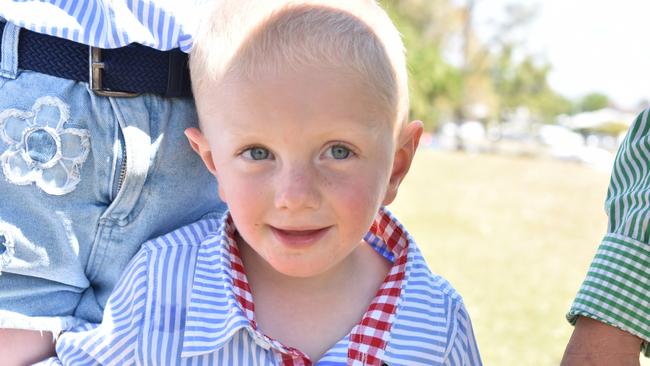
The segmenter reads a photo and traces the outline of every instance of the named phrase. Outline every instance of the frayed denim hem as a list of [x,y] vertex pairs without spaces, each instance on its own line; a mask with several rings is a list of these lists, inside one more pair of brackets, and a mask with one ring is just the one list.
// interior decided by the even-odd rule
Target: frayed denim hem
[[53,317],[32,317],[10,311],[0,310],[0,328],[9,329],[14,329],[31,330],[45,332],[51,332],[53,337],[53,342],[55,342],[62,332],[85,323],[87,322],[73,316]]

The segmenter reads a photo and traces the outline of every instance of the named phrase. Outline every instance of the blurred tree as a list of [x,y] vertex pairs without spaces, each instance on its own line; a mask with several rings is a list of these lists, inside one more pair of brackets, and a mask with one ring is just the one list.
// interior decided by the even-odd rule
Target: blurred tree
[[505,11],[506,15],[505,20],[497,26],[496,34],[492,42],[491,54],[492,58],[491,69],[492,80],[498,99],[495,116],[498,121],[503,121],[519,107],[526,107],[534,120],[547,123],[553,123],[559,114],[572,112],[573,105],[570,100],[555,92],[548,83],[548,76],[551,70],[551,65],[533,55],[523,53],[525,38],[525,32],[516,32],[532,22],[536,16],[538,10],[529,3],[511,3],[506,6]]
[[513,57],[513,50],[511,45],[505,45],[501,51],[493,65],[493,80],[496,92],[499,96],[499,105],[498,116],[499,120],[504,120],[519,107],[527,107],[534,119],[541,122],[550,123],[555,122],[555,117],[564,113],[570,113],[572,109],[572,102],[555,92],[548,84],[548,74],[551,69],[549,63],[536,61],[532,56],[525,56],[521,62],[514,62]]
[[459,26],[457,10],[448,0],[380,0],[402,34],[407,52],[407,59],[410,76],[411,117],[424,121],[426,130],[432,130],[442,121],[449,118],[455,107],[460,101],[460,89],[461,77],[460,70],[446,61],[442,53],[453,40],[453,37]]
[[[436,128],[441,122],[450,121],[460,122],[470,119],[491,119],[502,120],[520,107],[527,107],[537,121],[552,122],[558,114],[571,112],[572,106],[570,101],[553,91],[547,82],[550,65],[524,53],[525,35],[522,31],[534,19],[537,9],[529,3],[511,3],[506,6],[503,20],[492,23],[493,35],[484,39],[478,37],[473,24],[474,6],[481,0],[466,0],[460,5],[458,1],[446,0],[379,0],[396,24],[404,38],[410,75],[411,112],[413,118],[424,120],[427,131]],[[458,62],[449,62],[451,51],[455,50]]]
[[460,97],[455,109],[454,119],[458,124],[468,120],[485,120],[492,116],[496,101],[496,97],[493,89],[489,71],[490,65],[489,52],[492,42],[479,39],[474,27],[474,13],[477,0],[466,0],[465,4],[459,8],[459,13],[462,20],[462,30],[460,34],[462,59],[461,68]]
[[607,95],[600,93],[590,93],[582,98],[579,104],[579,110],[585,112],[589,111],[593,111],[601,109],[608,107],[610,103],[609,98]]

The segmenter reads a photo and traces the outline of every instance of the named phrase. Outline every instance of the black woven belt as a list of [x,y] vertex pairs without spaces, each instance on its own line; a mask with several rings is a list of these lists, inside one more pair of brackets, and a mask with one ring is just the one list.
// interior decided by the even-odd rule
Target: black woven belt
[[[88,82],[92,90],[99,95],[116,96],[134,96],[141,93],[151,93],[169,97],[191,97],[191,91],[187,54],[177,49],[162,51],[136,44],[114,49],[98,49],[79,43],[22,29],[20,29],[18,46],[18,68],[82,82]],[[4,29],[5,23],[0,21],[0,36]]]

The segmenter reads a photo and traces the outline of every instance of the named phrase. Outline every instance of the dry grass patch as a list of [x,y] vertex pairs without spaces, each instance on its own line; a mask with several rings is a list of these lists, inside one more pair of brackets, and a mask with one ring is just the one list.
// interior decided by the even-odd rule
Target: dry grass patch
[[[483,155],[471,155],[420,150],[395,202],[391,207],[418,242],[431,268],[451,281],[463,296],[472,317],[481,352],[486,365],[558,365],[572,329],[564,318],[606,228],[606,219],[603,206],[609,175],[574,163],[549,160]],[[650,365],[645,359],[641,365]]]

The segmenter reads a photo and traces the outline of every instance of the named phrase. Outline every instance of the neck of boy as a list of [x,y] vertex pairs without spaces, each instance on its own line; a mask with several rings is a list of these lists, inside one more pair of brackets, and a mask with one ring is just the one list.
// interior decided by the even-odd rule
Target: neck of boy
[[375,251],[370,245],[363,241],[342,261],[325,272],[315,276],[305,278],[288,276],[276,270],[239,237],[238,244],[241,256],[253,297],[257,324],[262,332],[288,346],[295,347],[309,356],[312,361],[317,361],[328,350],[349,333],[354,326],[360,322],[386,276],[392,264]]

